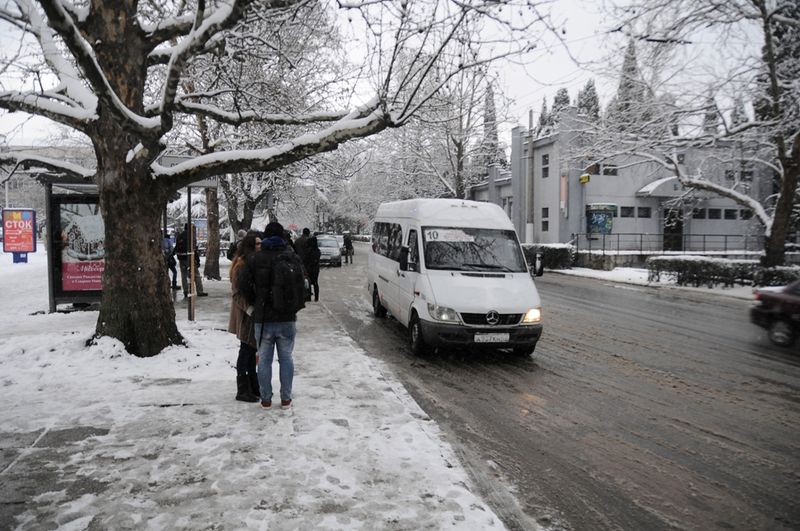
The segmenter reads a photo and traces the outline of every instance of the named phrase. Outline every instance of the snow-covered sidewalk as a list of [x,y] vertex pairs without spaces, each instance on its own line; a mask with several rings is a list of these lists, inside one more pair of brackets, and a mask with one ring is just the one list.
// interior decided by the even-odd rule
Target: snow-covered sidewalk
[[47,310],[46,255],[30,254],[30,264],[11,264],[11,255],[0,255],[0,285],[4,310],[0,331],[0,521],[0,529],[124,529],[504,529],[496,514],[472,492],[467,475],[439,430],[383,365],[365,355],[320,304],[301,311],[295,357],[296,368],[294,406],[288,410],[262,410],[258,405],[234,401],[237,340],[227,332],[228,282],[206,282],[210,297],[198,300],[197,322],[186,321],[185,302],[176,303],[179,326],[190,348],[171,348],[150,360],[128,356],[117,341],[107,340],[87,349],[85,342],[94,329],[97,312],[35,313]]

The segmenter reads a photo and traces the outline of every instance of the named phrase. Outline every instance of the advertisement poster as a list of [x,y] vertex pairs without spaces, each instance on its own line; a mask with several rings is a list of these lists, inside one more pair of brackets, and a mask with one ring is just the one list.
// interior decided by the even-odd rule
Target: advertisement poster
[[587,232],[590,234],[612,234],[613,220],[616,209],[616,205],[605,205],[593,204],[586,207]]
[[27,253],[36,251],[36,220],[35,211],[31,209],[2,209],[2,216],[3,238],[3,251],[10,253]]
[[196,229],[197,233],[197,240],[205,242],[208,240],[208,224],[207,219],[203,218],[198,219],[193,219],[192,222]]
[[98,291],[102,289],[102,276],[105,264],[104,255],[104,224],[99,209],[99,205],[80,203],[62,203],[60,207],[61,239],[63,246],[61,255],[62,275],[62,291]]

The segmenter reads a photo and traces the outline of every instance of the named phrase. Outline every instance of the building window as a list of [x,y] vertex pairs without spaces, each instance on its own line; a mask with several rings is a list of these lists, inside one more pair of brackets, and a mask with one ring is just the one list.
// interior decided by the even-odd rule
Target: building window
[[610,175],[615,176],[618,174],[618,170],[617,166],[613,165],[603,165],[602,172],[603,175]]
[[650,218],[651,216],[651,207],[638,207],[637,217],[642,218]]
[[749,170],[745,170],[747,171],[743,171],[739,174],[741,175],[741,180],[746,181],[752,181],[753,179],[753,171]]
[[724,219],[727,220],[736,220],[738,211],[737,209],[725,209],[724,212]]
[[542,218],[548,218],[549,216],[549,208],[545,207],[543,208],[542,209]]
[[693,210],[692,217],[694,219],[706,219],[706,209],[702,208],[696,208]]
[[542,166],[549,166],[549,154],[543,154],[541,158],[542,158]]
[[630,218],[634,217],[634,207],[627,206],[624,206],[620,207],[620,217],[623,218]]
[[708,211],[708,219],[712,219],[717,220],[721,219],[721,209],[717,208],[709,208]]
[[548,232],[549,230],[549,221],[547,220],[543,220],[541,225],[542,227],[542,232]]
[[748,209],[741,209],[739,213],[739,218],[743,220],[747,220],[752,219],[753,214],[752,210]]
[[685,154],[678,154],[677,156],[677,160],[678,164],[684,164],[685,162]]
[[549,176],[549,167],[542,167],[542,178],[548,178]]
[[735,174],[734,170],[730,169],[726,169],[724,173],[726,179],[728,180],[732,180],[735,178]]

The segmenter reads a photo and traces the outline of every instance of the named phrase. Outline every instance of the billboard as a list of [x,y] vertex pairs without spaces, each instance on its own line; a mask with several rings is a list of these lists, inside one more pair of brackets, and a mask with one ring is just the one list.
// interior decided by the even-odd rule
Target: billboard
[[2,216],[3,238],[3,251],[9,253],[21,253],[36,252],[36,215],[34,209],[2,209]]
[[61,292],[97,292],[102,290],[102,278],[105,262],[104,223],[97,203],[76,198],[62,197],[57,203],[58,236],[60,250],[55,248],[60,264],[60,276],[58,284]]

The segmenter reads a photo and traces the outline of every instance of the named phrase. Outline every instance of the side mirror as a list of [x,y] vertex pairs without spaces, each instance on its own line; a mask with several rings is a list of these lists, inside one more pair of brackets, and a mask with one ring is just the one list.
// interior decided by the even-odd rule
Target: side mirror
[[409,248],[405,246],[400,248],[399,261],[399,269],[402,271],[408,271],[408,265]]

